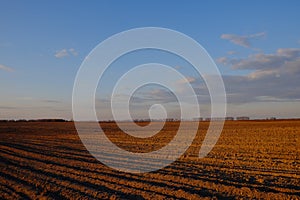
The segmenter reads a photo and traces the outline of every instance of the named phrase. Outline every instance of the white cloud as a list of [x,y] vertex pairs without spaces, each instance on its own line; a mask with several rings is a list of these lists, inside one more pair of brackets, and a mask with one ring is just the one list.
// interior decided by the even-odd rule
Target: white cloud
[[55,56],[57,58],[61,58],[65,57],[69,55],[67,50],[65,49],[61,49],[63,50],[56,51]]
[[217,59],[217,62],[223,64],[228,64],[229,60],[229,58],[225,57],[221,57]]
[[238,53],[235,51],[228,51],[227,54],[229,55],[233,55]]
[[278,68],[282,66],[288,62],[297,61],[300,57],[300,49],[294,48],[286,48],[284,49],[278,49],[275,53],[271,54],[262,54],[264,53],[254,54],[251,55],[247,58],[237,59],[233,59],[226,57],[222,57],[217,59],[218,62],[222,64],[229,65],[234,69],[255,69],[259,70],[266,69],[271,69]]
[[[224,75],[223,78],[226,90],[228,104],[231,115],[243,115],[262,116],[266,115],[283,116],[290,116],[299,115],[300,95],[300,49],[290,48],[282,48],[270,53],[256,53],[244,58],[233,58],[229,55],[219,58],[218,62],[228,65],[234,70],[245,70],[243,75],[236,75],[240,72],[233,72],[234,75]],[[163,104],[167,109],[168,116],[176,116],[177,100],[173,93],[163,88],[149,88],[135,93],[130,102],[133,118],[147,118],[149,108],[154,104]],[[210,96],[204,80],[199,76],[192,77],[186,76],[186,79],[178,80],[175,94],[186,94],[182,91],[180,86],[190,83],[194,89],[198,99],[201,108],[202,116],[206,116],[210,111]],[[105,111],[110,106],[109,102],[102,101],[102,107]],[[183,103],[189,103],[190,96],[186,95]],[[207,111],[202,112],[208,104]],[[269,105],[268,109],[264,108]]]
[[73,56],[77,56],[78,54],[78,53],[75,49],[71,48],[70,47],[69,51]]
[[0,64],[0,70],[3,70],[9,72],[14,72],[14,69],[10,67]]
[[69,49],[64,49],[56,51],[55,56],[57,58],[61,58],[66,57],[71,55],[76,56],[78,55],[78,53],[75,49],[71,48]]
[[248,48],[252,47],[251,46],[250,40],[253,39],[262,37],[266,35],[265,31],[260,33],[253,34],[251,35],[247,35],[241,36],[233,34],[223,34],[221,35],[221,39],[225,39],[228,40],[233,43],[237,45],[242,46]]
[[186,77],[182,79],[177,82],[183,84],[189,83],[192,83],[196,81],[196,78],[192,77]]
[[[237,59],[233,59],[226,57],[222,57],[218,59],[218,62],[229,66],[233,69],[246,70],[251,70],[248,74],[237,76],[223,76],[228,98],[230,103],[239,103],[265,101],[299,101],[300,99],[300,49],[290,48],[285,49],[279,49],[275,52],[271,54],[257,54],[251,55],[246,58]],[[260,98],[266,96],[269,98]]]

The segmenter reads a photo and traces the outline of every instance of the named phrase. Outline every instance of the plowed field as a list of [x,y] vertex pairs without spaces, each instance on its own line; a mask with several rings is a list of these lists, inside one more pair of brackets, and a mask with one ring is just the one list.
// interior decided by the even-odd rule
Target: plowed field
[[[141,174],[133,174],[121,172],[108,168],[90,155],[81,142],[72,122],[7,122],[0,123],[0,199],[154,199],[260,199],[300,199],[300,121],[294,120],[278,120],[274,121],[227,121],[218,143],[206,158],[200,159],[197,156],[209,122],[201,122],[199,128],[197,136],[192,145],[184,155],[171,165],[158,171]],[[179,122],[169,122],[159,135],[146,140],[136,140],[123,134],[119,130],[114,123],[102,123],[101,125],[110,139],[119,146],[127,150],[146,152],[161,148],[175,135]]]

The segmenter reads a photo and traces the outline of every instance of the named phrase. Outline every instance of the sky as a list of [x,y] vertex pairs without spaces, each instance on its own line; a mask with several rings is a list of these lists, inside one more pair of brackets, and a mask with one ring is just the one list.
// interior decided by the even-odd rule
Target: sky
[[[95,48],[98,44],[114,34],[134,28],[147,27],[161,27],[175,30],[183,33],[194,39],[204,47],[216,63],[222,75],[228,100],[227,111],[227,116],[249,116],[253,118],[263,118],[267,117],[290,118],[300,117],[300,7],[300,1],[240,1],[234,0],[220,1],[118,1],[12,1],[0,0],[0,119],[72,118],[72,96],[73,86],[78,69],[91,50]],[[203,108],[202,116],[206,117],[209,113],[209,106],[203,81],[184,60],[168,53],[153,51],[144,51],[131,54],[116,61],[99,84],[96,96],[96,103],[97,113],[105,118],[110,118],[109,107],[109,94],[115,81],[133,65],[155,61],[168,64],[178,70],[185,75],[199,97],[199,101]],[[132,114],[135,118],[148,118],[148,108],[155,103],[163,103],[167,108],[170,117],[178,117],[178,110],[174,95],[160,86],[146,86],[136,92],[131,102]]]

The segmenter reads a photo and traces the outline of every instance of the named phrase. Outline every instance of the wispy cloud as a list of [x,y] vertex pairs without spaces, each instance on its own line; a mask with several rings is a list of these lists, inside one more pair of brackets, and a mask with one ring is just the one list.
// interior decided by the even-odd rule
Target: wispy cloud
[[275,52],[271,54],[262,54],[264,53],[250,55],[246,58],[234,59],[226,57],[222,57],[218,59],[218,62],[229,66],[235,70],[251,70],[248,74],[236,76],[223,76],[223,77],[227,91],[227,95],[229,102],[236,103],[250,102],[267,101],[300,101],[300,90],[299,86],[300,82],[300,49],[290,48],[283,49],[279,49]]
[[77,56],[78,54],[78,52],[73,48],[69,48],[71,49],[63,49],[56,51],[55,55],[53,55],[57,58],[61,58],[66,57],[71,55],[73,56]]
[[229,55],[233,55],[238,53],[235,51],[228,51],[227,54]]
[[13,68],[0,64],[0,70],[3,70],[9,72],[14,72],[15,70]]
[[56,103],[54,104],[58,103],[62,103],[62,102],[58,100],[46,99],[45,100],[41,100],[41,102],[48,103]]
[[65,49],[60,50],[56,51],[55,56],[57,58],[61,58],[65,57],[69,55],[67,50]]
[[253,39],[259,38],[264,36],[267,34],[264,32],[260,32],[262,33],[251,34],[253,35],[247,35],[241,36],[233,34],[223,34],[221,35],[221,39],[229,40],[231,42],[237,45],[242,46],[247,48],[251,48],[251,45],[250,40]]
[[75,49],[71,48],[70,47],[69,51],[73,56],[77,56],[78,54],[78,53]]
[[17,107],[11,106],[0,106],[0,109],[6,110],[17,109]]
[[192,83],[196,81],[195,77],[186,77],[184,78],[179,80],[178,83],[186,84],[187,83]]
[[288,62],[295,61],[300,58],[300,49],[296,48],[281,48],[283,49],[278,49],[275,53],[271,54],[263,54],[265,53],[253,54],[251,55],[246,58],[237,59],[233,59],[228,57],[222,57],[217,59],[217,63],[218,62],[222,64],[229,65],[234,69],[256,69],[260,70],[265,69],[273,69],[278,68],[282,66]]

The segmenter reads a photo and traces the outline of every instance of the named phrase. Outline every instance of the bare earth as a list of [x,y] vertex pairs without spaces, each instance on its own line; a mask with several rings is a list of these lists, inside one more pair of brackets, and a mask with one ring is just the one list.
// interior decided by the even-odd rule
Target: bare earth
[[[81,142],[72,122],[14,122],[0,123],[0,199],[156,199],[261,199],[300,199],[300,120],[280,120],[275,121],[240,121],[226,122],[223,132],[217,144],[207,157],[201,160],[197,156],[209,122],[201,122],[198,132],[193,144],[184,155],[171,165],[158,171],[144,174],[133,174],[116,171],[105,166],[90,155]],[[122,133],[114,123],[101,123],[108,137],[120,147],[135,152],[148,152],[162,147],[170,141],[176,132],[179,122],[168,122],[162,132],[152,138],[144,139],[136,139]]]

